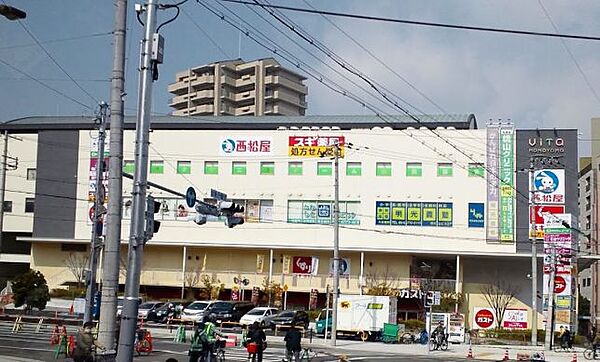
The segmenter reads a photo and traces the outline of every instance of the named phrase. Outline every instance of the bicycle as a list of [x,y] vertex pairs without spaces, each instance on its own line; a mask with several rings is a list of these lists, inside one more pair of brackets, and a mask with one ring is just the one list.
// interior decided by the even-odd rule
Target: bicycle
[[413,344],[417,342],[417,338],[413,334],[409,332],[405,332],[404,335],[403,333],[399,339],[399,342],[403,344]]
[[583,355],[586,360],[596,360],[600,359],[600,354],[597,353],[599,352],[596,352],[594,347],[592,346],[593,347],[588,347],[584,350]]
[[447,337],[448,336],[439,334],[433,338],[430,339],[429,348],[431,350],[438,350],[446,351],[448,348],[448,344]]
[[[314,359],[318,357],[318,353],[315,351],[313,351],[309,348],[302,348],[304,349],[300,352],[299,359],[300,362],[307,361],[305,362],[310,362]],[[294,360],[293,358],[289,360],[285,356],[282,360],[282,362],[293,362]]]
[[197,360],[199,362],[225,362],[225,350],[226,340],[219,339],[215,341],[212,348],[209,347]]

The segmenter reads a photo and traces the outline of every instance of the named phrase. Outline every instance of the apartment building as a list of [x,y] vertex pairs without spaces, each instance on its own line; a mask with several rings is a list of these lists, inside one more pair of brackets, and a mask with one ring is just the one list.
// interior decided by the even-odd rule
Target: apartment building
[[[154,189],[148,190],[163,205],[155,217],[161,220],[161,229],[145,247],[141,278],[142,291],[152,297],[179,298],[186,287],[186,275],[197,272],[216,278],[226,286],[220,298],[230,298],[237,278],[248,279],[247,290],[260,290],[266,281],[287,286],[289,303],[305,307],[313,294],[323,306],[326,288],[332,285],[332,239],[333,164],[331,159],[317,155],[335,140],[344,146],[340,166],[340,255],[344,268],[340,286],[342,293],[362,293],[383,279],[401,292],[398,308],[406,319],[424,311],[418,292],[430,286],[465,297],[458,310],[465,315],[467,325],[477,329],[475,316],[486,304],[481,287],[500,279],[519,288],[511,310],[522,329],[531,324],[531,247],[528,240],[529,202],[515,191],[528,195],[528,175],[514,171],[528,167],[529,155],[547,151],[536,139],[560,138],[560,147],[566,167],[577,168],[577,130],[517,130],[507,125],[479,130],[474,115],[421,116],[421,125],[406,117],[398,116],[384,124],[376,116],[220,117],[217,125],[212,118],[160,117],[152,118],[149,181],[183,192],[191,185],[210,203],[210,188],[217,189],[245,207],[246,223],[229,230],[218,217],[199,227],[193,222],[194,210],[187,208],[183,199]],[[36,207],[34,215],[16,211],[3,227],[31,233],[16,240],[31,245],[30,265],[45,274],[51,289],[74,283],[74,277],[64,263],[67,258],[88,253],[90,233],[89,198],[95,162],[93,123],[82,117],[31,117],[0,124],[12,134],[36,140],[36,147],[19,150],[19,157],[32,161],[38,171],[34,190]],[[577,215],[576,174],[556,172],[565,188],[558,191],[565,212]],[[134,118],[125,118],[124,172],[134,172]],[[130,221],[131,181],[124,180],[122,251],[126,252]],[[6,188],[18,190],[21,178],[8,176]],[[540,252],[538,285],[542,288],[543,265]],[[13,224],[25,217],[30,223]],[[543,321],[540,307],[538,321]]]
[[[580,214],[579,227],[583,234],[579,234],[579,252],[585,254],[589,254],[593,253],[592,242],[584,235],[589,235],[592,230],[592,223],[594,198],[594,194],[592,186],[592,178],[593,174],[591,157],[580,158],[579,185],[578,189],[579,203],[579,210]],[[592,276],[592,267],[588,267],[580,271],[578,276],[579,292],[582,296],[591,302],[593,297]]]
[[172,114],[178,116],[234,116],[253,115],[257,116],[272,115],[304,116],[307,106],[306,98],[308,90],[304,84],[305,77],[283,67],[273,57],[246,62],[240,59],[222,61],[192,68],[176,74],[176,82],[168,86],[168,91],[174,95],[169,104],[173,110]]

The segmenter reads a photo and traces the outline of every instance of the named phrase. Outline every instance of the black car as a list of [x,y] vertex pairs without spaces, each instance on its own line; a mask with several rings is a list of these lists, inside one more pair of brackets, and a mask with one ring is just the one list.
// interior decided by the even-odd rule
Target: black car
[[183,307],[180,302],[167,302],[158,308],[148,314],[148,319],[151,320],[162,323],[166,323],[169,317],[172,317],[176,319],[179,318],[181,311]]
[[277,325],[291,326],[290,325],[300,326],[307,329],[309,324],[309,315],[304,311],[285,310],[280,312],[270,319],[270,327],[274,330]]
[[210,318],[215,320],[216,323],[220,323],[225,321],[234,322],[239,322],[242,316],[244,315],[255,307],[253,303],[247,302],[238,302],[229,301],[225,302],[219,302],[213,303],[210,307],[208,314]]

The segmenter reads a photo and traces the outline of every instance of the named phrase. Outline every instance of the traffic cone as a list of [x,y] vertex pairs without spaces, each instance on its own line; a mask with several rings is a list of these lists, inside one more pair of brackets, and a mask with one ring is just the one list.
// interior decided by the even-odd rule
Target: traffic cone
[[468,353],[466,357],[468,359],[472,359],[474,358],[473,355],[472,349],[470,344],[469,346]]
[[577,353],[575,352],[573,352],[573,354],[571,362],[577,362]]
[[509,353],[508,349],[505,349],[505,351],[502,361],[509,361]]

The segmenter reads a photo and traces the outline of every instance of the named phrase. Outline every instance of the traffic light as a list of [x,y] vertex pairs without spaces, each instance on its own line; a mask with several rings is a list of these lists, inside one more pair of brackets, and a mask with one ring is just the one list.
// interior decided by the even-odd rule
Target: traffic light
[[232,228],[237,225],[240,225],[244,223],[244,218],[241,216],[235,216],[235,214],[242,213],[245,211],[244,207],[231,201],[218,201],[218,208],[220,213],[226,217],[225,224],[227,227]]
[[219,211],[216,206],[205,203],[200,202],[195,205],[195,208],[197,213],[194,219],[194,222],[199,225],[204,225],[207,221],[207,215],[215,216],[219,216]]
[[27,14],[23,11],[14,7],[3,4],[0,4],[0,14],[10,20],[16,20],[25,19]]
[[157,201],[151,196],[147,196],[147,199],[145,217],[146,224],[145,231],[145,242],[149,241],[153,236],[153,234],[159,231],[160,225],[160,221],[155,221],[154,214],[160,212],[161,203]]

